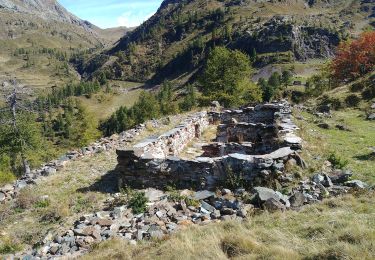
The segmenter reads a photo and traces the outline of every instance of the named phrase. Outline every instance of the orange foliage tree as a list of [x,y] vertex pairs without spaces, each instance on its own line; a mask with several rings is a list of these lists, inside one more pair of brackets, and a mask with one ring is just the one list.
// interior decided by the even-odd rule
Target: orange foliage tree
[[333,75],[337,80],[346,82],[354,80],[359,77],[375,69],[375,31],[363,33],[357,40],[343,42],[339,46],[335,57],[332,63],[332,69]]

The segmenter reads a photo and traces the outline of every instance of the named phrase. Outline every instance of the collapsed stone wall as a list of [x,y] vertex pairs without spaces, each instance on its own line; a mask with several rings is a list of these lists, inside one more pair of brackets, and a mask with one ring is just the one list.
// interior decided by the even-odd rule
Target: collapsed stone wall
[[150,138],[134,146],[134,151],[135,155],[144,158],[159,158],[163,159],[169,156],[175,156],[179,154],[189,142],[195,138],[200,136],[202,132],[206,129],[209,124],[208,118],[206,112],[200,112],[193,115],[189,117],[182,123],[178,126],[166,133],[158,137],[154,138]]
[[[207,114],[202,114],[200,119],[204,124],[208,121],[212,124],[218,124],[218,143],[213,144],[214,150],[219,146],[224,147],[236,148],[236,153],[231,149],[220,149],[223,153],[219,155],[210,149],[210,145],[203,148],[203,155],[192,160],[184,159],[177,157],[183,146],[187,144],[187,140],[191,140],[194,136],[177,141],[179,135],[174,135],[175,130],[153,140],[154,145],[136,145],[134,149],[122,150],[117,150],[118,162],[116,169],[119,175],[119,186],[131,185],[136,188],[152,187],[161,188],[171,184],[181,188],[212,189],[226,182],[229,178],[233,178],[249,186],[260,185],[278,178],[284,170],[284,166],[290,159],[296,161],[303,165],[302,161],[297,152],[301,147],[301,139],[293,133],[297,128],[291,120],[291,110],[287,101],[273,104],[267,104],[241,110],[228,110],[221,112],[215,112]],[[168,154],[157,155],[160,143],[165,144],[166,140],[172,139],[179,144],[177,149]],[[188,122],[178,129],[195,129],[196,121]],[[157,147],[152,151],[145,149],[139,152],[139,147]],[[227,141],[237,141],[235,146]],[[237,138],[241,134],[243,138]]]
[[[104,151],[112,151],[132,141],[137,136],[146,131],[146,124],[140,124],[134,128],[123,132],[119,134],[112,135],[111,137],[105,137],[98,140],[87,146],[80,149],[69,151],[58,159],[49,162],[44,164],[40,167],[32,170],[30,174],[24,175],[17,180],[2,187],[0,187],[0,204],[15,199],[21,190],[36,184],[40,180],[47,176],[58,173],[61,170],[68,164],[73,161],[89,157]],[[163,126],[163,119],[159,120],[151,120],[146,123],[151,124],[153,128],[159,128]]]

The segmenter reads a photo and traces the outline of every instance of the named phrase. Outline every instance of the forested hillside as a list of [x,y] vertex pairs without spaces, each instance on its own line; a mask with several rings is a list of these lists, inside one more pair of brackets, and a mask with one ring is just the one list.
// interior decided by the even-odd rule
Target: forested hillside
[[270,64],[287,64],[314,59],[324,59],[332,57],[339,42],[356,35],[363,30],[372,28],[374,11],[371,1],[348,1],[344,0],[328,1],[315,1],[293,0],[277,1],[229,0],[223,1],[207,0],[172,1],[168,0],[163,2],[156,14],[143,24],[121,40],[115,47],[93,58],[86,66],[85,72],[97,75],[104,72],[107,78],[140,81],[150,80],[157,83],[167,79],[180,79],[184,82],[197,72],[204,62],[211,49],[215,46],[223,46],[244,51],[250,56],[254,65],[258,68],[262,68]]

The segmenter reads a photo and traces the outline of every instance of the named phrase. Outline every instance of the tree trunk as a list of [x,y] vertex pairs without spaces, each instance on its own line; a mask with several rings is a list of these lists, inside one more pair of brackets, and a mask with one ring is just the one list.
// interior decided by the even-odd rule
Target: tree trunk
[[21,158],[22,156],[22,160],[24,171],[24,175],[27,175],[31,173],[30,165],[28,161],[24,155],[22,153]]

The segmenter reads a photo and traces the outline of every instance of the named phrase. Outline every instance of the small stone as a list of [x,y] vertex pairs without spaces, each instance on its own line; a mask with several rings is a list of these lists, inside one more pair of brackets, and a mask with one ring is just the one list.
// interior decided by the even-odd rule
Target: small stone
[[59,246],[57,245],[55,245],[51,247],[49,251],[50,251],[50,253],[54,255],[58,252],[59,248]]
[[367,119],[370,120],[375,120],[375,113],[371,113],[373,114],[368,115]]
[[344,131],[346,131],[350,132],[351,131],[347,126],[339,124],[338,123],[335,127],[339,130]]
[[207,211],[211,213],[215,211],[215,207],[212,206],[204,201],[201,202],[201,207]]
[[221,195],[231,195],[232,194],[231,190],[227,189],[222,189],[221,193],[223,194]]
[[6,198],[5,194],[1,192],[0,193],[0,202],[4,201]]
[[255,199],[257,199],[258,204],[261,204],[265,202],[271,198],[275,199],[277,201],[282,201],[282,202],[287,208],[290,207],[290,203],[288,197],[284,195],[277,191],[275,191],[271,189],[263,187],[255,187],[253,190],[256,195]]
[[353,174],[351,171],[345,170],[335,170],[330,176],[331,181],[336,184],[341,184],[346,182],[349,181]]
[[278,211],[278,210],[285,211],[286,209],[285,205],[278,201],[273,198],[269,198],[264,204],[263,207],[267,210],[271,212]]
[[322,184],[326,187],[332,187],[333,185],[333,184],[330,178],[327,174],[324,174],[324,182]]
[[16,186],[17,189],[22,189],[26,187],[27,185],[26,181],[22,180],[18,180],[20,181],[17,181]]
[[215,193],[213,192],[211,192],[207,190],[202,190],[204,191],[199,191],[194,194],[193,198],[196,200],[202,200],[207,199],[211,197],[215,197]]
[[10,192],[14,190],[14,187],[12,185],[8,184],[4,186],[1,190],[1,191],[5,193]]
[[160,239],[165,236],[164,235],[164,234],[160,228],[161,227],[159,227],[155,225],[151,226],[148,230],[148,234],[149,233],[151,238],[155,238]]
[[365,189],[369,186],[367,184],[359,180],[351,180],[353,181],[349,181],[345,182],[345,185],[349,187],[360,189]]
[[312,177],[312,181],[317,184],[324,182],[324,176],[323,176],[320,174],[316,174]]
[[237,211],[231,208],[224,208],[220,211],[222,215],[232,215],[237,214]]
[[223,215],[223,217],[222,215],[220,219],[224,221],[228,221],[233,219],[237,216],[233,215]]
[[235,190],[235,195],[238,196],[242,195],[247,191],[243,188],[240,188]]
[[113,223],[113,221],[108,219],[97,219],[96,221],[96,225],[97,224],[103,227],[104,226],[108,226],[108,227],[112,225]]
[[292,207],[300,207],[304,205],[305,200],[305,196],[301,192],[297,192],[293,194],[289,199]]
[[323,129],[330,129],[330,128],[329,124],[325,123],[319,123],[317,126]]

